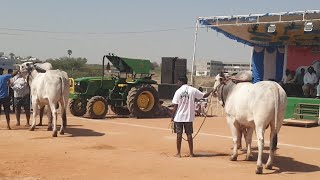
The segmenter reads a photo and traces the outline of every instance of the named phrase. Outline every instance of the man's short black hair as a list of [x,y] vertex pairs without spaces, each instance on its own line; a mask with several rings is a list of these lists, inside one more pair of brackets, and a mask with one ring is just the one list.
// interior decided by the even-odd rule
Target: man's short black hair
[[0,71],[4,71],[4,69],[0,67]]
[[180,81],[184,84],[187,84],[188,83],[188,79],[187,76],[180,76],[179,78],[178,76],[178,81]]

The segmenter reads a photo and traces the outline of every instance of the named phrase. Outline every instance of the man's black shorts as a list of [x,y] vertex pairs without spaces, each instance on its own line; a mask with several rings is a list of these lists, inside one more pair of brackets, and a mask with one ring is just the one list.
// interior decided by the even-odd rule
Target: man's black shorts
[[178,134],[182,134],[183,133],[183,129],[184,129],[186,134],[189,135],[191,135],[193,132],[193,122],[174,122],[174,132]]
[[0,99],[0,114],[1,112],[1,105],[3,105],[5,113],[5,114],[9,114],[10,112],[10,97],[8,96],[9,97],[1,98]]
[[30,95],[27,95],[23,97],[15,97],[14,99],[14,103],[15,107],[21,109],[19,108],[24,107],[25,111],[26,109],[30,109]]

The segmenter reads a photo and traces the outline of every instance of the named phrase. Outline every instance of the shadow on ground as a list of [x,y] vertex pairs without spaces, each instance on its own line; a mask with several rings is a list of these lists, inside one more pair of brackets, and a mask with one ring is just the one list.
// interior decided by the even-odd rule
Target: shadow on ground
[[89,129],[81,128],[76,128],[70,127],[68,126],[66,130],[66,133],[69,134],[67,137],[82,137],[99,136],[104,136],[105,134],[106,133],[97,132],[93,130]]
[[[280,156],[276,155],[275,158],[273,167],[274,172],[264,174],[276,174],[280,173],[291,174],[305,173],[316,172],[320,171],[320,166],[306,163],[298,161],[291,157]],[[263,153],[263,161],[265,164],[268,158],[269,154],[270,153]],[[253,154],[255,158],[254,158],[256,162],[257,156],[257,152],[254,152]]]

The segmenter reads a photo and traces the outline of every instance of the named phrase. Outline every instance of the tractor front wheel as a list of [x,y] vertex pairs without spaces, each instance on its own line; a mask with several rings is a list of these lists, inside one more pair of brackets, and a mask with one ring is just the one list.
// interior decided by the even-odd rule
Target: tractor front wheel
[[103,119],[107,113],[108,109],[108,106],[106,101],[104,97],[100,96],[94,96],[88,101],[87,106],[87,111],[90,118],[95,119]]
[[86,112],[86,102],[83,101],[79,99],[71,99],[69,104],[69,108],[72,115],[77,116],[83,116]]

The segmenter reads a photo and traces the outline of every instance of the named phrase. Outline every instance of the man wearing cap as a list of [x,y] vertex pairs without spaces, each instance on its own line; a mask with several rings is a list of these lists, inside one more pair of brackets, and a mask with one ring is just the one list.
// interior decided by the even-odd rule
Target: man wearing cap
[[205,94],[200,91],[197,89],[191,86],[187,85],[188,80],[186,76],[183,76],[178,78],[178,84],[180,87],[175,93],[172,101],[173,105],[174,103],[173,110],[171,121],[174,122],[174,132],[177,133],[177,139],[176,143],[177,147],[177,152],[176,157],[181,157],[181,147],[183,128],[187,136],[190,153],[190,157],[194,157],[195,156],[193,152],[193,141],[192,137],[193,129],[193,122],[195,118],[195,99],[199,99],[208,97],[211,94],[212,90]]
[[18,70],[11,74],[7,74],[3,75],[3,68],[0,68],[0,108],[2,104],[3,105],[6,118],[7,123],[7,127],[10,131],[11,127],[10,129],[10,98],[8,90],[8,83],[10,79],[11,78],[15,76],[19,71],[20,70]]

